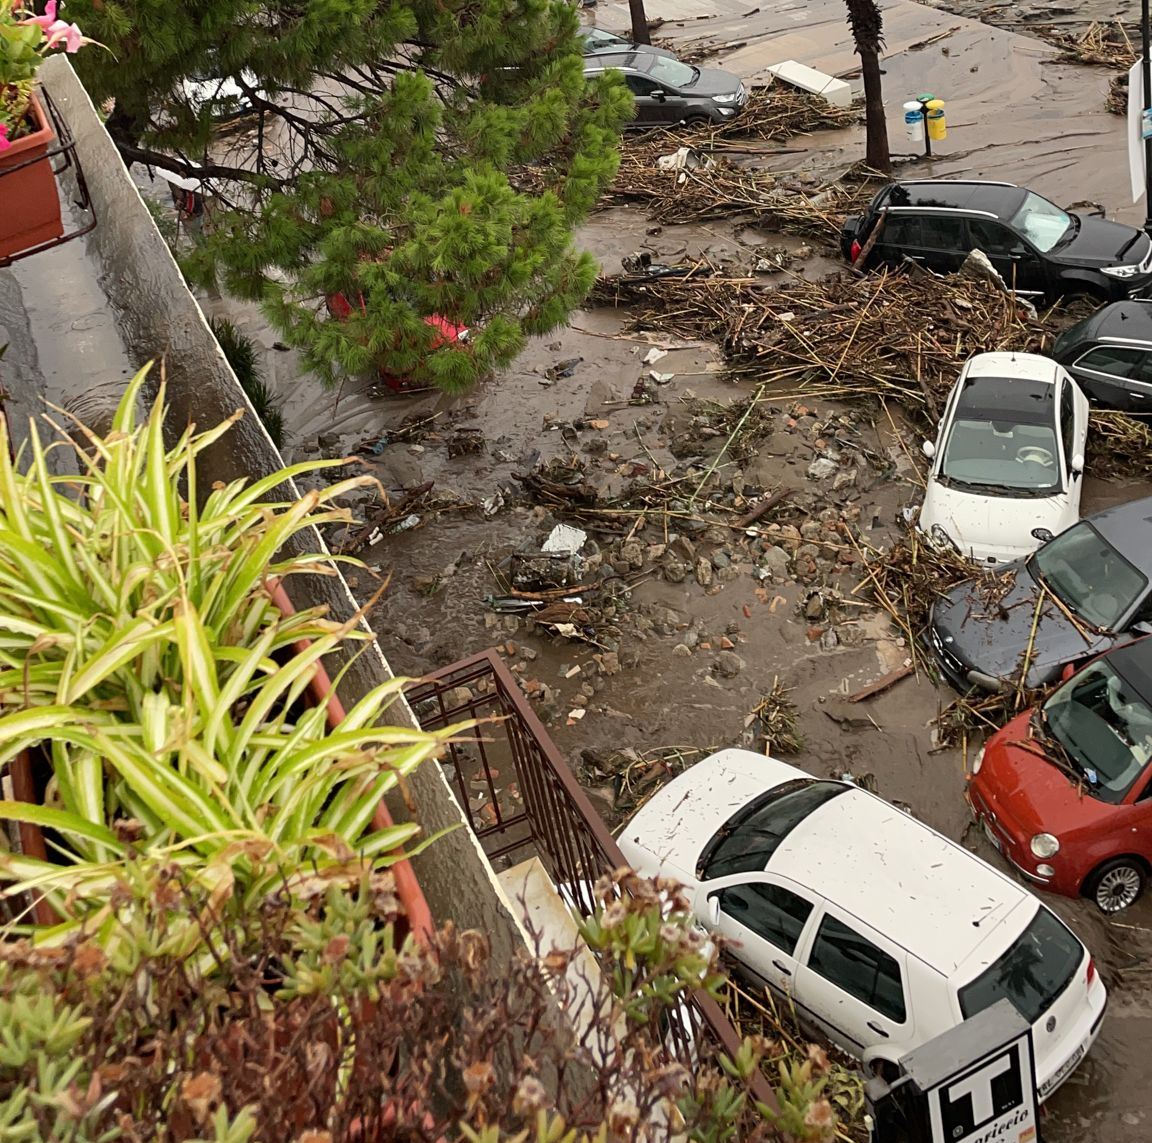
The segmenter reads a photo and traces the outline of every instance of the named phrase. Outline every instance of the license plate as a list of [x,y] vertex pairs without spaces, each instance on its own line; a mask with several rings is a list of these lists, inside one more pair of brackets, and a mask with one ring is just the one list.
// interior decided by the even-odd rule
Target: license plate
[[982,819],[983,830],[987,838],[998,852],[1002,852],[1002,843],[993,831],[987,821]]
[[1073,1054],[1041,1088],[1039,1092],[1041,1098],[1046,1096],[1072,1072],[1082,1059],[1086,1049],[1082,1043]]

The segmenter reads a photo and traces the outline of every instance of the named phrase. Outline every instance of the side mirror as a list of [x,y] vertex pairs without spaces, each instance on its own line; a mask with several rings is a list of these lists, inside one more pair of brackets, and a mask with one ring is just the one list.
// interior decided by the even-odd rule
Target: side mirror
[[706,902],[706,920],[708,925],[713,928],[718,926],[720,918],[720,911],[719,890],[708,896]]
[[1042,527],[1037,527],[1030,532],[1031,536],[1043,544],[1049,542],[1054,538],[1053,534],[1049,529]]
[[934,442],[926,440],[922,444],[922,451],[926,458],[932,459],[936,453],[936,447]]
[[1085,458],[1079,454],[1075,454],[1071,460],[1071,468],[1072,472],[1078,475],[1083,472],[1085,465]]
[[662,103],[666,101],[666,93],[662,90],[657,90],[652,93],[652,98],[656,101]]

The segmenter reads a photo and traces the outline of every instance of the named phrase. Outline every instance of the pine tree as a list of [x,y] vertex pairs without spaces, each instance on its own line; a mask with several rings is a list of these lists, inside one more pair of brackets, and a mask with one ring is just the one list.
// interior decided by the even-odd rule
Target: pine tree
[[[328,384],[375,367],[458,392],[514,359],[529,336],[554,330],[583,299],[597,274],[594,259],[574,248],[572,234],[617,171],[619,130],[630,113],[631,97],[616,76],[585,82],[574,8],[560,0],[69,0],[68,15],[111,51],[80,65],[95,100],[115,99],[108,126],[124,158],[205,179],[219,208],[185,268],[198,281],[214,280],[239,297],[259,300],[283,337]],[[213,103],[203,77],[228,77],[236,98]],[[254,112],[222,135],[214,118],[238,104]],[[471,330],[466,342],[447,344],[431,316]],[[338,295],[346,302],[334,317],[324,303]]]

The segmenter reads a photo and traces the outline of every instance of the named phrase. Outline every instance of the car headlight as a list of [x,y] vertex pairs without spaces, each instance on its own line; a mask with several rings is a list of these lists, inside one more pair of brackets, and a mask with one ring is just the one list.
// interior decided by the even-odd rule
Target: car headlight
[[1116,266],[1102,268],[1103,273],[1119,279],[1128,279],[1138,275],[1140,271],[1139,265],[1133,264],[1125,264]]
[[1041,833],[1031,837],[1030,848],[1034,856],[1041,859],[1047,859],[1053,857],[1060,850],[1060,844],[1057,838],[1047,833]]
[[974,776],[979,773],[983,763],[985,754],[985,747],[982,746],[979,750],[974,759],[971,768],[971,775]]
[[930,537],[937,546],[952,549],[959,552],[959,547],[953,539],[939,523],[932,525],[929,531]]
[[738,97],[739,92],[730,92],[732,93],[717,94],[712,97],[715,102],[723,104],[734,103]]

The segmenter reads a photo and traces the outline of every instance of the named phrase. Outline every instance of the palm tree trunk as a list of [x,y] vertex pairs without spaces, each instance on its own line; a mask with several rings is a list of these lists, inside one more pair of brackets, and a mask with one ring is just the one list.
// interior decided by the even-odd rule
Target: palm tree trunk
[[629,7],[631,18],[631,34],[633,42],[641,44],[650,44],[651,42],[644,5],[644,0],[629,0]]
[[876,0],[846,0],[849,24],[852,31],[857,53],[861,59],[866,109],[866,161],[870,167],[884,173],[891,173],[891,162],[883,100],[880,63],[880,52],[883,46],[883,30],[882,17]]

